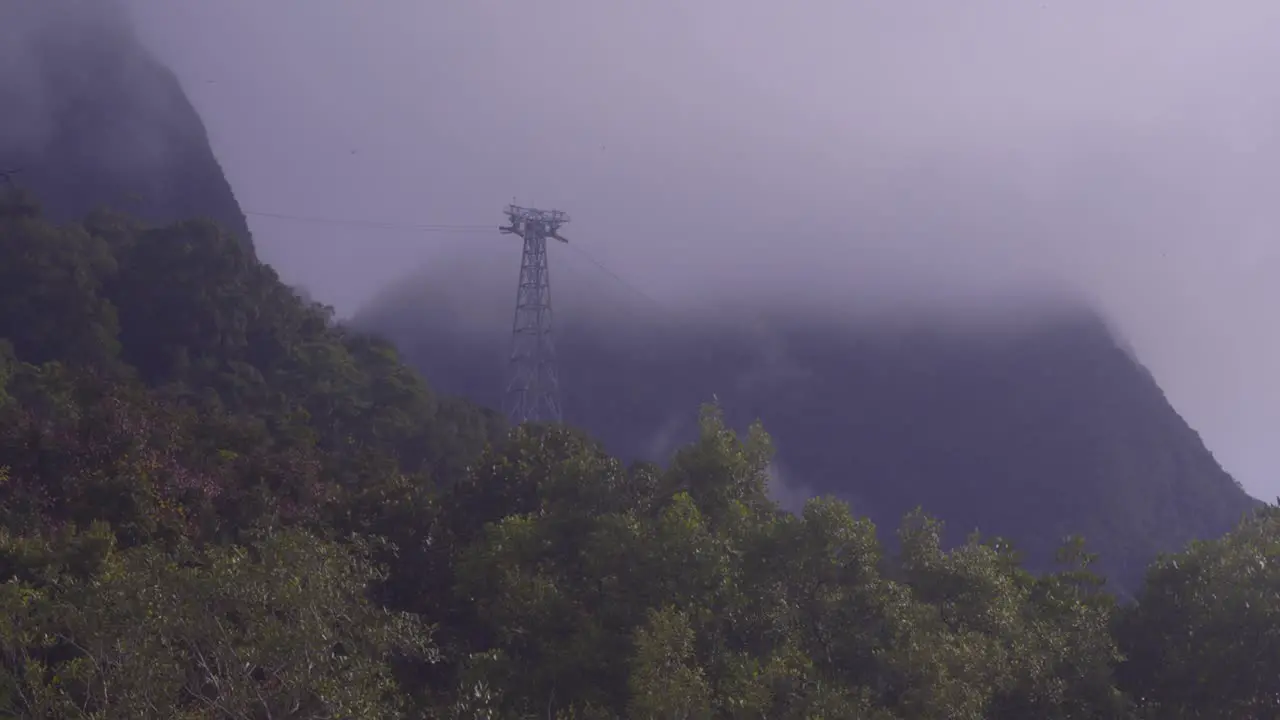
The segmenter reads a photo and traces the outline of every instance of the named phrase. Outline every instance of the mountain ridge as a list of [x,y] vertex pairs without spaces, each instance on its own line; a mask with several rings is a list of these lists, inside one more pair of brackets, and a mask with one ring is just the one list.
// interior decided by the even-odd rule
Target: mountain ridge
[[[1188,509],[1221,523],[1240,495],[1149,376],[1093,318],[1046,327],[985,322],[951,333],[898,321],[868,335],[805,312],[785,317],[700,310],[699,321],[600,311],[614,299],[580,286],[562,329],[573,416],[640,454],[665,454],[689,426],[697,430],[666,467],[622,463],[581,430],[532,424],[509,429],[495,413],[434,391],[389,343],[335,320],[333,310],[290,287],[245,244],[205,218],[158,225],[115,211],[72,221],[44,218],[38,197],[0,190],[0,553],[0,714],[9,717],[464,717],[649,718],[684,717],[1048,719],[1277,716],[1280,509],[1268,506],[1224,536],[1152,562],[1133,604],[1103,592],[1079,543],[1064,544],[1057,573],[1030,574],[1007,544],[970,541],[945,550],[938,524],[918,514],[869,522],[859,504],[813,500],[798,513],[782,513],[766,492],[779,477],[817,478],[845,491],[921,493],[920,477],[940,482],[952,511],[967,501],[1003,520],[1022,518],[1047,543],[1053,521],[1103,515],[1101,550],[1132,559],[1188,531]],[[394,289],[366,319],[403,338],[423,365],[448,361],[432,378],[487,394],[499,387],[509,314],[452,265],[442,266],[449,282]],[[784,463],[769,464],[769,435],[726,426],[726,409],[736,425],[766,411],[779,426]],[[96,205],[118,192],[98,174],[83,188]],[[723,395],[721,408],[693,409],[709,392]],[[903,469],[909,450],[936,464]],[[1065,475],[1052,461],[1076,462]]]
[[[611,299],[583,302],[594,291],[578,287],[576,307],[593,309],[558,313],[556,335],[565,421],[596,435],[610,452],[628,461],[663,461],[697,433],[695,407],[716,397],[731,426],[742,428],[760,419],[778,447],[774,471],[780,482],[776,498],[834,494],[888,528],[917,505],[947,522],[957,543],[971,530],[1006,537],[1025,552],[1031,567],[1048,568],[1063,536],[1081,534],[1102,556],[1101,567],[1123,593],[1135,588],[1148,561],[1193,539],[1216,538],[1259,504],[1220,465],[1105,317],[1084,302],[1058,302],[1038,315],[962,322],[917,312],[870,322],[784,310],[721,315],[737,322],[689,321],[609,322]],[[352,326],[388,337],[437,388],[490,407],[499,406],[508,328],[491,320],[482,330],[476,320],[499,317],[493,309],[452,319],[448,310],[479,294],[471,273],[463,291],[431,274],[393,290],[352,318]]]
[[0,33],[0,93],[10,99],[0,131],[0,170],[19,170],[13,180],[34,193],[50,217],[73,222],[100,206],[124,209],[147,221],[165,223],[203,216],[219,222],[250,248],[253,244],[247,221],[210,145],[206,127],[174,73],[151,53],[137,36],[121,3],[9,3]]

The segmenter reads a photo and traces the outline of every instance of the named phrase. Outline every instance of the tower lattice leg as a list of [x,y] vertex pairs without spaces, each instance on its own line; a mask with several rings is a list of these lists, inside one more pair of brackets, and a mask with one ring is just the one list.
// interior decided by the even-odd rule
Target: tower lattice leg
[[504,396],[504,410],[511,423],[562,421],[554,344],[552,336],[552,315],[547,246],[549,236],[564,241],[557,233],[560,225],[568,220],[564,213],[512,207],[507,210],[512,225],[501,229],[505,232],[518,235],[524,240],[517,294],[506,390]]

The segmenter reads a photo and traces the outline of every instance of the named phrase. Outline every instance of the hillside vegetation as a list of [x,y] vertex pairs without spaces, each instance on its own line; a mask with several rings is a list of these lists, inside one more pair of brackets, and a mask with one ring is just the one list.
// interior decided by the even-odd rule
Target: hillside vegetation
[[1008,544],[978,539],[944,550],[937,522],[915,513],[900,523],[898,551],[886,553],[872,524],[835,500],[811,500],[797,516],[781,512],[766,496],[771,441],[760,428],[735,435],[715,408],[703,410],[696,437],[666,467],[622,464],[581,433],[560,426],[504,429],[493,413],[432,393],[386,343],[336,326],[326,308],[303,301],[233,237],[203,220],[153,227],[104,211],[74,225],[49,222],[29,198],[10,195],[0,208],[0,337],[0,716],[27,718],[612,718],[1269,718],[1279,711],[1280,512],[1266,507],[1225,538],[1199,543],[1152,565],[1137,604],[1121,608],[1101,589],[1079,542],[1063,547],[1061,572],[1036,577],[1020,568]]

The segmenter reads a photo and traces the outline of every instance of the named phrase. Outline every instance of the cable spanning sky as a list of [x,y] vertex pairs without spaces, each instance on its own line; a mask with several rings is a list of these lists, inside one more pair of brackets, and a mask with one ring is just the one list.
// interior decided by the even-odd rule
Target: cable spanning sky
[[995,296],[1030,300],[1042,289],[1066,285],[1092,298],[1122,331],[1224,465],[1258,496],[1280,495],[1280,404],[1277,252],[1280,87],[1273,78],[1280,61],[1280,4],[1264,0],[1125,2],[1110,0],[849,1],[657,0],[641,3],[381,0],[377,3],[129,0],[144,39],[176,70],[207,123],[214,146],[244,207],[266,213],[368,219],[388,227],[357,227],[252,216],[261,253],[288,279],[349,314],[384,286],[440,253],[518,251],[469,232],[422,232],[396,225],[498,225],[506,202],[568,210],[574,239],[647,293],[674,303],[693,298],[739,299],[750,288],[774,300],[821,306],[929,301],[953,306]]

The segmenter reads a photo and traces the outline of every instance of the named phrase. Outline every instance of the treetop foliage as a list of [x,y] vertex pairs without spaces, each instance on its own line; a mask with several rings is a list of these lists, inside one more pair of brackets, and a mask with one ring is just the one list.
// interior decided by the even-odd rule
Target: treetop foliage
[[784,513],[767,498],[771,442],[761,427],[737,434],[714,405],[703,410],[698,437],[664,465],[623,464],[585,434],[560,426],[506,427],[493,413],[432,392],[387,343],[335,324],[330,310],[300,298],[242,244],[211,223],[193,220],[157,227],[103,211],[73,225],[50,222],[28,198],[10,196],[0,209],[0,568],[0,717],[41,718],[993,718],[1263,718],[1280,712],[1280,510],[1265,507],[1224,538],[1200,542],[1152,564],[1136,603],[1118,604],[1091,568],[1095,559],[1077,538],[1063,544],[1058,572],[1033,575],[1005,540],[977,537],[950,549],[940,523],[918,512],[904,518],[891,551],[873,524],[832,498],[813,499],[797,514]]

